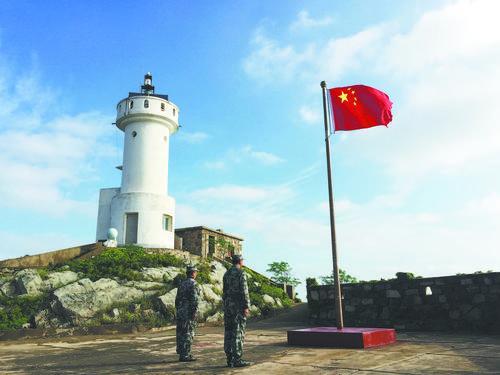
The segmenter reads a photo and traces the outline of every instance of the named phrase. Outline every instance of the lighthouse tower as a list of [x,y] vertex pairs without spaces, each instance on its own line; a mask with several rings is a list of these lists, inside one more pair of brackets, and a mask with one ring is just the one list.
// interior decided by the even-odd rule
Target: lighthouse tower
[[105,240],[109,229],[116,228],[118,232],[117,241],[119,245],[128,244],[135,244],[146,247],[174,248],[175,200],[168,195],[168,174],[169,140],[171,135],[179,129],[178,120],[179,110],[177,106],[168,100],[168,96],[155,93],[151,73],[146,73],[140,93],[130,92],[127,98],[121,100],[117,106],[116,126],[124,133],[123,165],[116,168],[122,170],[121,187],[104,189],[100,191],[96,239],[100,241]]

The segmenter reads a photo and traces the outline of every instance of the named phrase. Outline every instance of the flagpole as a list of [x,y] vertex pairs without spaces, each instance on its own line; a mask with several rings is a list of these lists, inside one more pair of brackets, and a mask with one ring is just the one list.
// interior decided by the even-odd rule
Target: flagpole
[[330,227],[333,266],[334,284],[334,292],[336,308],[337,328],[341,331],[344,327],[342,308],[341,287],[339,277],[338,259],[337,254],[336,239],[335,222],[334,209],[333,188],[331,162],[330,151],[330,138],[328,122],[327,99],[326,82],[322,80],[321,84],[323,100],[325,135],[327,166],[328,183],[330,216]]

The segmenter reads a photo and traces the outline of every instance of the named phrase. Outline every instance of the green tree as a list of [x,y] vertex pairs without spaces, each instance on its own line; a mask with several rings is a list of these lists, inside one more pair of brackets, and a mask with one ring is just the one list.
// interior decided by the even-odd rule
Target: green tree
[[[344,270],[343,269],[339,269],[339,275],[340,283],[357,283],[358,279],[355,277],[350,275]],[[321,280],[323,284],[329,285],[333,285],[334,283],[334,279],[333,272],[332,270],[332,274],[328,276],[324,276],[320,277]]]
[[268,264],[267,272],[269,272],[274,275],[270,278],[275,282],[280,283],[296,286],[301,283],[298,279],[292,276],[292,269],[290,265],[286,262],[275,262]]

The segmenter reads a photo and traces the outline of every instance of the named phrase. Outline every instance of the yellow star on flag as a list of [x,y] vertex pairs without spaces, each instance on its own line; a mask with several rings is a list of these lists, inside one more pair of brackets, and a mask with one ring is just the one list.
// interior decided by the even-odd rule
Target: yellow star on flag
[[341,99],[341,103],[345,102],[343,101],[348,101],[348,95],[342,91],[341,95],[337,96]]

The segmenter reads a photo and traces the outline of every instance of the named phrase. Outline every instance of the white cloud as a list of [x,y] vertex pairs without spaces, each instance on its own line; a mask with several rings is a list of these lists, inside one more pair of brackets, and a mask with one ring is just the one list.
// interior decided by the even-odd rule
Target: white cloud
[[0,69],[0,102],[3,103],[0,110],[0,136],[2,140],[2,151],[0,155],[0,194],[3,198],[0,205],[4,207],[13,207],[56,216],[61,216],[69,213],[95,215],[96,203],[94,194],[86,199],[75,198],[71,191],[81,183],[96,178],[92,175],[98,159],[117,156],[117,151],[109,140],[113,130],[110,125],[112,118],[93,112],[70,115],[59,113],[55,90],[44,87],[40,82],[39,74],[36,69],[26,72],[12,72],[4,64]]
[[243,68],[248,75],[265,83],[276,82],[285,82],[295,80],[300,72],[298,68],[302,65],[309,64],[314,55],[314,46],[309,46],[299,53],[293,45],[280,46],[278,42],[267,37],[262,29],[257,29],[252,40],[252,44],[255,48],[251,53],[243,62]]
[[272,153],[255,149],[251,146],[247,145],[239,148],[228,150],[223,157],[217,160],[209,161],[205,162],[204,165],[207,169],[218,170],[222,170],[226,169],[232,165],[243,163],[250,160],[255,161],[262,165],[269,166],[273,166],[284,162],[286,160]]
[[206,133],[202,132],[190,132],[180,131],[177,136],[179,139],[188,143],[193,144],[201,143],[206,140],[209,136]]
[[254,150],[251,146],[244,146],[241,151],[246,155],[252,159],[253,159],[265,165],[273,165],[278,164],[284,162],[284,159],[272,153],[261,151]]
[[291,194],[289,189],[282,187],[275,187],[267,188],[250,186],[228,185],[222,185],[198,190],[194,191],[191,195],[191,197],[197,200],[222,201],[225,202],[229,201],[234,202],[261,202],[270,199],[275,199],[276,195],[282,198]]
[[333,23],[333,18],[329,16],[326,16],[322,18],[312,18],[307,10],[302,10],[297,14],[297,18],[290,26],[290,31],[298,31],[324,27],[329,25]]

